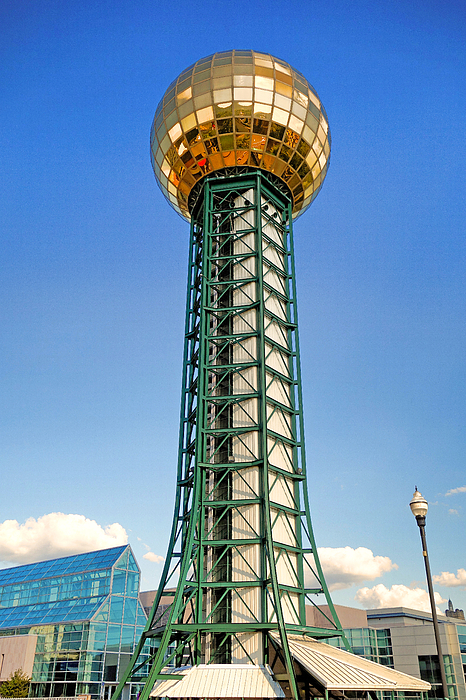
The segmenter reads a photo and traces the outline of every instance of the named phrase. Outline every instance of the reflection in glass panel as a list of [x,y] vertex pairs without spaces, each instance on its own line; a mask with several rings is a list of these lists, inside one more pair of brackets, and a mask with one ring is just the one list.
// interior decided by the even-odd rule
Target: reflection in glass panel
[[220,141],[221,147],[223,151],[229,151],[233,149],[234,149],[234,138],[232,134],[230,135],[222,136],[220,137]]
[[233,120],[231,119],[220,119],[217,121],[218,131],[221,134],[229,133],[233,132]]
[[[211,85],[211,81],[203,81],[193,85],[193,97],[197,97],[206,93],[210,95]],[[206,105],[209,104],[210,100],[206,101]],[[197,104],[196,102],[196,106],[198,106]]]
[[193,77],[193,84],[196,84],[205,80],[209,80],[211,73],[210,68],[205,70],[203,65],[195,69],[195,71]]
[[141,604],[138,599],[137,604],[137,624],[143,626],[145,625],[147,618],[143,608]]
[[231,102],[224,102],[226,103],[215,104],[215,117],[218,119],[226,118],[227,117],[231,117],[233,110]]
[[235,69],[235,74],[233,78],[233,83],[235,87],[253,87],[253,79],[252,75],[238,74],[238,68]]
[[126,597],[125,601],[123,623],[126,624],[130,624],[134,625],[136,622],[137,602],[136,598],[131,599]]
[[128,572],[127,577],[126,596],[137,597],[139,588],[139,572]]
[[248,134],[240,134],[236,136],[236,145],[237,149],[249,149],[250,143],[250,135]]
[[274,82],[273,78],[265,77],[264,76],[256,75],[254,79],[254,83],[256,88],[260,88],[260,89],[272,91],[274,88]]
[[93,617],[94,622],[105,622],[108,620],[109,608],[109,602],[106,602],[98,611]]
[[134,626],[124,625],[123,624],[121,632],[121,651],[124,652],[132,653],[133,650],[134,634],[135,631]]
[[113,624],[109,624],[108,628],[107,637],[107,649],[112,651],[116,650],[119,646],[121,629],[120,625]]
[[249,102],[235,102],[234,108],[234,112],[236,116],[244,116],[246,117],[251,115],[252,113],[252,104]]
[[113,594],[124,594],[125,590],[126,576],[126,571],[115,570],[113,574],[112,591]]
[[88,649],[98,651],[103,651],[105,648],[106,637],[107,629],[107,625],[92,625],[89,632]]
[[111,600],[110,613],[109,622],[121,622],[123,615],[123,609],[124,597],[116,597],[112,596]]
[[234,90],[234,99],[238,101],[252,101],[253,97],[253,92],[252,88],[246,87],[235,87]]
[[229,88],[231,85],[231,78],[230,76],[227,76],[223,77],[214,77],[212,81],[213,89],[215,90],[225,88]]
[[[288,85],[284,83],[276,81],[276,90],[280,94],[276,96],[282,96],[286,99],[288,99],[292,97],[292,89],[291,85]],[[288,102],[288,107],[290,107],[292,102]]]

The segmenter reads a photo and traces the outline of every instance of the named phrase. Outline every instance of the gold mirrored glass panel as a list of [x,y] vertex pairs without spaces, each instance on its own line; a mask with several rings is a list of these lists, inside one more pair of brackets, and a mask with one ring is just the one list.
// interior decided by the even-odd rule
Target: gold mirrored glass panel
[[155,175],[164,195],[179,214],[190,220],[188,197],[194,185],[210,172],[233,166],[245,166],[269,171],[286,183],[292,195],[294,219],[311,204],[321,187],[328,167],[331,141],[326,113],[315,90],[301,74],[284,61],[264,53],[231,50],[201,59],[184,71],[168,88],[157,108],[151,132],[151,157]]

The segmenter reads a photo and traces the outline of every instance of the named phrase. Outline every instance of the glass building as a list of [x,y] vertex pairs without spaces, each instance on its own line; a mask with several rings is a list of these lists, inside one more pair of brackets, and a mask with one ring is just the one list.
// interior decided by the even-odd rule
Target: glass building
[[[32,669],[23,669],[32,676],[30,697],[47,697],[89,695],[93,698],[110,697],[128,663],[135,644],[140,639],[147,618],[139,599],[140,570],[129,545],[127,545],[108,549],[0,570],[0,645],[8,651],[7,637],[17,639],[18,635],[30,635],[36,638]],[[133,682],[124,689],[126,698],[136,697],[140,686]]]
[[[365,658],[420,678],[430,683],[432,687],[428,694],[430,700],[443,698],[439,660],[433,636],[432,617],[430,613],[399,607],[366,611],[366,626],[345,628],[345,633],[354,653]],[[440,615],[439,619],[444,663],[449,695],[449,700],[466,700],[466,625],[459,624],[455,619]],[[343,648],[341,641],[337,638],[326,640],[331,645]],[[398,693],[398,698],[404,697],[405,693]]]

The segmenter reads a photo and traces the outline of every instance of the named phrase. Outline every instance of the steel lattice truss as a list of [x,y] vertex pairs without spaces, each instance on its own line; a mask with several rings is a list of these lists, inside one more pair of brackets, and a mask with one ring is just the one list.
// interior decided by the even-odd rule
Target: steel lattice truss
[[[281,653],[294,697],[299,697],[286,633],[305,634],[315,637],[343,636],[321,569],[311,525],[307,493],[290,199],[259,170],[222,177],[207,178],[192,215],[189,266],[179,456],[175,512],[169,548],[159,590],[142,639],[114,697],[118,697],[125,682],[142,666],[141,653],[147,638],[159,639],[141,700],[145,700],[166,664],[231,663],[268,663],[272,641],[267,632],[278,630],[281,641]],[[330,610],[331,630],[306,626],[306,604],[315,604],[320,593]],[[169,588],[174,601],[161,619],[159,602]]]

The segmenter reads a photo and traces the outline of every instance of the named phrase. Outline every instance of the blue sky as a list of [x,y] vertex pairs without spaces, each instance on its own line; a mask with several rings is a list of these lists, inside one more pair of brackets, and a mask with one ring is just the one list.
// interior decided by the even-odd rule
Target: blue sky
[[127,537],[143,570],[143,588],[156,588],[170,528],[174,497],[188,237],[188,225],[171,210],[156,186],[149,160],[149,133],[156,106],[169,83],[197,58],[231,48],[249,48],[277,55],[301,71],[316,88],[328,113],[333,138],[331,164],[324,188],[308,212],[295,223],[295,237],[309,484],[314,529],[337,603],[348,605],[422,604],[424,573],[418,530],[408,505],[416,484],[430,504],[426,533],[439,596],[466,609],[465,268],[465,6],[461,1],[334,0],[189,3],[53,0],[4,0],[0,8],[0,466],[3,487],[0,496],[0,557],[4,566],[119,543]]

